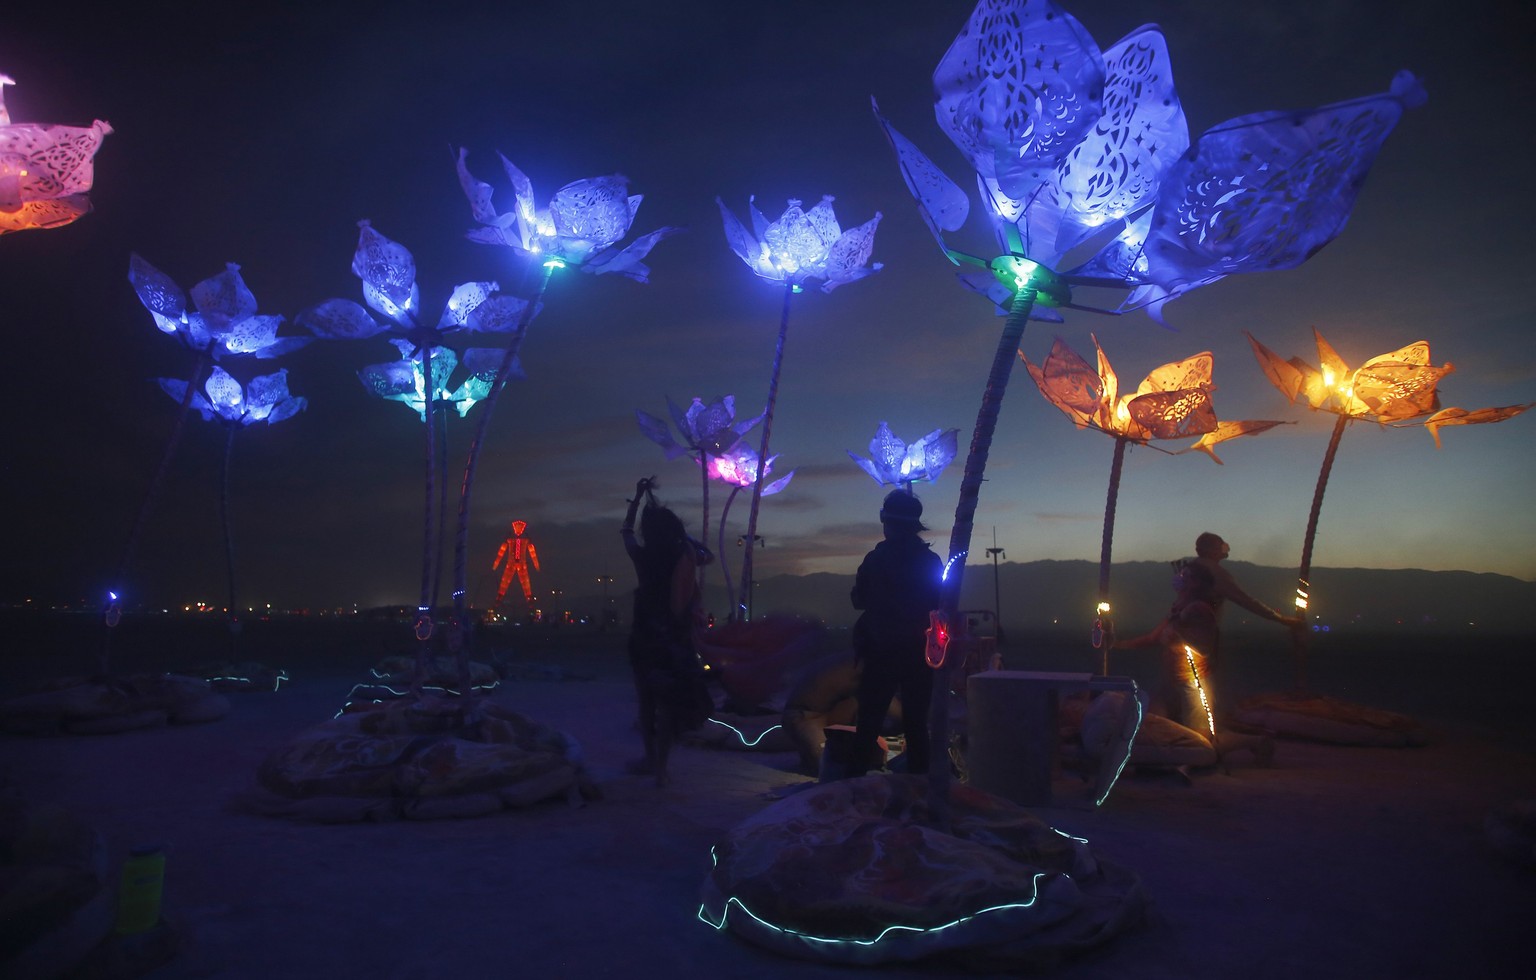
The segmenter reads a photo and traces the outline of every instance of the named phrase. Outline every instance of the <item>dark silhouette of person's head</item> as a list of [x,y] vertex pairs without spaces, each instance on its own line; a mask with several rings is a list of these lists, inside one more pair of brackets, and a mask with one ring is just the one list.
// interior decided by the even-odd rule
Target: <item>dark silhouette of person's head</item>
[[1230,552],[1229,545],[1218,534],[1206,531],[1197,536],[1195,544],[1196,555],[1201,558],[1219,561],[1227,557]]
[[669,508],[659,503],[651,492],[646,491],[646,505],[639,516],[639,536],[642,588],[663,589],[669,583],[673,568],[688,546],[688,540],[682,520]]
[[917,534],[928,529],[922,522],[923,505],[916,496],[904,490],[898,489],[890,492],[884,499],[879,517],[888,534]]
[[686,539],[686,531],[680,518],[669,508],[662,505],[652,496],[648,496],[647,502],[641,514],[639,525],[641,543],[645,548],[672,551],[679,549]]

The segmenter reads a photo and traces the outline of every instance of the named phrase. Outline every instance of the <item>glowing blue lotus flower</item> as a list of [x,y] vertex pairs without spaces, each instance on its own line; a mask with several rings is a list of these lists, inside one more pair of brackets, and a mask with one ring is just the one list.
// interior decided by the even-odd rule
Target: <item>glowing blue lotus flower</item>
[[[202,392],[192,392],[191,405],[206,421],[218,419],[241,427],[260,423],[274,424],[287,419],[308,407],[306,398],[291,395],[287,385],[287,369],[282,369],[272,374],[255,377],[244,386],[221,367],[214,365]],[[180,402],[186,398],[188,381],[159,377],[158,382],[167,395]]]
[[[461,357],[449,347],[433,347],[431,353],[434,401],[451,404],[462,418],[476,402],[486,397],[494,383],[503,352],[500,348],[468,348]],[[401,360],[366,366],[358,372],[359,379],[370,392],[380,398],[401,402],[414,410],[425,422],[426,410],[426,387],[421,351],[409,340],[395,339],[391,341],[400,352]],[[461,365],[469,371],[468,377],[452,390],[448,388],[453,374]]]
[[894,435],[883,420],[869,446],[870,458],[862,458],[849,450],[848,454],[877,484],[899,486],[910,491],[912,483],[920,481],[934,482],[957,453],[958,428],[936,429],[908,445]]
[[718,456],[733,448],[741,438],[762,420],[763,415],[739,421],[735,417],[735,396],[726,395],[705,405],[701,398],[695,397],[686,412],[668,397],[667,402],[672,419],[684,440],[681,444],[674,439],[665,421],[644,411],[636,410],[637,423],[645,435],[663,448],[669,460],[690,452]]
[[480,243],[506,246],[539,261],[556,260],[594,274],[617,273],[642,282],[647,281],[650,269],[641,262],[658,242],[679,230],[667,226],[640,237],[621,250],[614,248],[628,233],[644,195],[628,195],[626,177],[616,175],[578,180],[558,189],[546,209],[537,209],[531,181],[505,157],[498,154],[515,193],[515,211],[498,214],[492,202],[493,189],[470,174],[465,164],[466,148],[459,149],[456,161],[458,175],[475,220],[486,227],[469,231],[465,237]]
[[369,220],[359,221],[360,236],[351,269],[360,278],[366,305],[387,319],[380,323],[362,306],[351,300],[331,299],[299,315],[299,324],[324,339],[363,339],[387,333],[413,340],[417,347],[445,344],[450,334],[467,333],[513,334],[519,330],[528,301],[500,292],[496,282],[468,282],[456,286],[434,327],[420,318],[420,300],[414,258],[408,249],[373,229]]
[[150,313],[161,331],[176,338],[189,349],[211,355],[216,360],[226,356],[252,355],[260,359],[270,359],[305,346],[312,340],[307,337],[277,337],[277,331],[284,317],[258,314],[256,300],[240,275],[238,264],[228,263],[223,273],[200,282],[191,289],[192,309],[188,305],[188,295],[169,277],[138,255],[131,254],[129,280],[141,302]]
[[1104,286],[1131,290],[1120,311],[1146,307],[1155,318],[1170,299],[1232,273],[1288,268],[1303,261],[1340,233],[1374,158],[1404,109],[1423,103],[1423,90],[1410,73],[1400,73],[1387,93],[1308,110],[1243,116],[1214,127],[1191,146],[1161,35],[1154,26],[1140,27],[1103,54],[1079,23],[1053,3],[1036,0],[983,0],[934,73],[937,121],[976,170],[979,191],[1003,255],[990,259],[951,249],[943,235],[961,229],[970,208],[968,196],[910,141],[880,118],[925,221],[952,262],[982,267],[961,280],[1005,308],[1039,266],[1054,267],[1068,251],[1101,234],[1113,237],[1087,262],[1066,271],[1038,297],[1048,306],[1070,305],[1069,286]]
[[753,228],[750,233],[720,199],[716,199],[721,212],[726,237],[732,249],[758,277],[800,286],[808,279],[823,279],[822,290],[829,292],[838,286],[864,277],[883,268],[881,263],[868,264],[872,253],[874,236],[882,215],[878,211],[873,219],[855,228],[844,231],[839,226],[832,207],[833,197],[826,196],[809,211],[802,210],[800,200],[790,199],[787,210],[771,224],[755,206],[755,197],[749,198],[749,210]]

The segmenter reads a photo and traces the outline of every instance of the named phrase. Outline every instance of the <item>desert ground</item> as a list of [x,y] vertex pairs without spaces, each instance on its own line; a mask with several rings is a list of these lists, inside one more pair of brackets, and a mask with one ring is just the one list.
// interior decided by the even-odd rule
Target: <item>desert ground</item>
[[[863,968],[788,960],[713,929],[696,915],[713,844],[733,826],[813,778],[797,772],[794,754],[681,746],[666,789],[624,770],[637,753],[631,686],[620,633],[530,628],[495,640],[508,677],[489,697],[576,738],[602,798],[579,807],[560,800],[474,819],[321,825],[250,815],[230,804],[252,788],[260,760],[299,731],[332,716],[393,640],[335,634],[250,651],[292,676],[279,690],[231,694],[233,711],[219,721],[106,736],[0,737],[0,780],[33,801],[61,806],[101,833],[115,866],[136,844],[163,843],[167,853],[163,914],[175,951],[146,975],[154,980],[369,977],[408,980],[480,977],[929,977],[978,975],[943,962]],[[1163,771],[1128,771],[1101,808],[1070,771],[1057,777],[1052,806],[1031,809],[1058,830],[1089,839],[1095,853],[1137,873],[1152,901],[1144,922],[1101,946],[1041,971],[1062,978],[1529,976],[1528,933],[1536,917],[1536,871],[1508,861],[1489,847],[1483,824],[1492,807],[1536,796],[1536,755],[1529,710],[1479,711],[1478,691],[1500,704],[1526,703],[1531,673],[1479,679],[1425,665],[1382,686],[1390,700],[1420,690],[1429,744],[1413,748],[1359,748],[1283,740],[1269,769],[1238,759],[1183,779]],[[1,667],[8,696],[38,674],[81,668],[93,649],[53,634],[15,629]],[[184,670],[199,650],[147,638],[122,650],[122,669]],[[1343,682],[1323,662],[1313,668],[1324,692],[1362,699],[1359,679]],[[1030,662],[1030,640],[1004,646],[1011,665]],[[1504,650],[1512,662],[1527,663],[1528,651]]]

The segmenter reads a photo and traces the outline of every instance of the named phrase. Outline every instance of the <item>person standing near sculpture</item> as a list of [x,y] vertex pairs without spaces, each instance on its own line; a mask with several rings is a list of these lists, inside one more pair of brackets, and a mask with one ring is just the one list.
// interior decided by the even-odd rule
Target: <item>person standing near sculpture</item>
[[[632,772],[654,775],[658,787],[667,785],[669,752],[677,734],[700,727],[715,707],[708,690],[704,669],[695,649],[693,634],[701,618],[697,568],[713,560],[710,552],[687,535],[678,516],[656,500],[654,478],[638,480],[620,533],[637,575],[628,651],[637,694],[639,723],[645,756],[629,766]],[[643,498],[645,504],[636,538],[635,521]]]
[[850,754],[849,776],[864,775],[876,750],[877,739],[893,697],[900,695],[908,773],[927,773],[931,752],[928,718],[934,675],[924,656],[930,611],[938,607],[941,596],[943,562],[919,535],[924,530],[921,501],[906,490],[894,490],[885,497],[880,514],[884,537],[865,557],[858,570],[851,594],[852,606],[862,612],[853,629],[854,654],[861,667],[858,691],[858,723]]
[[1167,617],[1148,633],[1122,641],[1111,634],[1109,640],[1112,649],[1121,650],[1155,647],[1161,650],[1158,676],[1150,693],[1152,713],[1162,715],[1186,727],[1204,732],[1214,728],[1210,712],[1213,700],[1209,686],[1209,657],[1219,645],[1219,632],[1214,604],[1213,578],[1206,567],[1192,561],[1176,562],[1173,582],[1175,600]]
[[[1221,563],[1230,555],[1230,547],[1224,539],[1212,532],[1203,532],[1195,539],[1196,557],[1191,561],[1209,572],[1212,580],[1209,600],[1219,623],[1224,603],[1228,600],[1259,617],[1297,630],[1303,627],[1304,619],[1300,616],[1286,616],[1253,597],[1243,590],[1234,577]],[[1206,655],[1214,660],[1219,652],[1219,642]]]

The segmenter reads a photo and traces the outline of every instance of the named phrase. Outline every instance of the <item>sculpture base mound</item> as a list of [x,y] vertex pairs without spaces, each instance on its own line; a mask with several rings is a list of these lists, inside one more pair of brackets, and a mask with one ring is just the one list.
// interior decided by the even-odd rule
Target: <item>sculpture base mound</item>
[[14,734],[42,735],[63,734],[113,734],[168,724],[190,724],[220,720],[232,709],[229,701],[201,678],[171,674],[146,673],[121,677],[108,675],[85,678],[59,678],[46,683],[39,690],[0,702],[0,730]]
[[1353,703],[1330,697],[1287,693],[1258,694],[1237,704],[1228,726],[1239,731],[1264,733],[1279,737],[1353,746],[1396,747],[1422,746],[1428,743],[1428,735],[1419,722],[1409,716]]
[[930,827],[926,777],[873,775],[817,785],[778,802],[736,827],[714,849],[715,867],[704,883],[700,919],[757,945],[794,958],[865,965],[942,957],[987,970],[1045,966],[1072,952],[1101,944],[1140,920],[1148,900],[1137,876],[1094,855],[1085,841],[1060,834],[1017,805],[957,783],[951,785],[949,833]]
[[331,823],[397,819],[470,818],[557,798],[577,803],[600,795],[583,768],[580,747],[570,736],[483,700],[426,696],[418,700],[402,698],[370,704],[355,704],[345,714],[309,729],[268,756],[258,769],[259,790],[240,799],[243,809],[260,814]]

